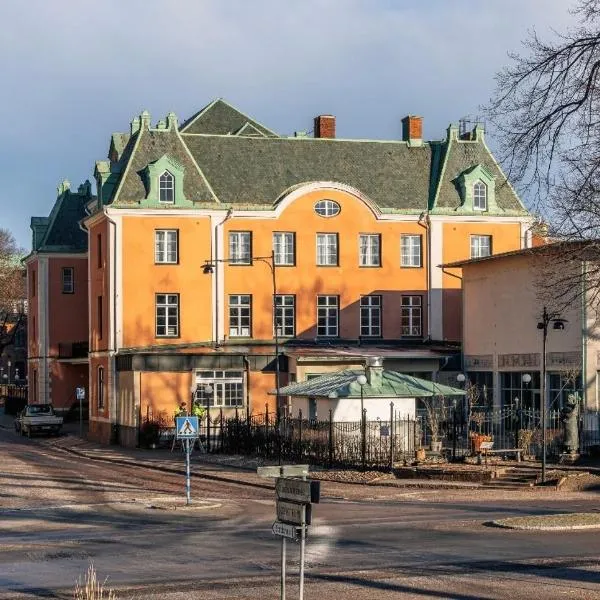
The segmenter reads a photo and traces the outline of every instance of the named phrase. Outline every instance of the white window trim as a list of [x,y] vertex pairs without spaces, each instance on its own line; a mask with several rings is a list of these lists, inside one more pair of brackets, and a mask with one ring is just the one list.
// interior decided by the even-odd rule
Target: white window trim
[[[63,267],[61,271],[61,275],[62,291],[63,294],[74,294],[74,267]],[[66,289],[65,284],[66,283],[65,278],[65,273],[70,272],[70,289]]]
[[[164,204],[174,204],[175,200],[175,178],[173,174],[168,170],[164,170],[158,177],[158,197],[159,203]],[[161,199],[163,189],[171,191],[172,199],[166,200]],[[162,178],[167,174],[170,178],[170,185],[163,187],[162,182]]]
[[[339,237],[337,233],[325,232],[318,232],[316,235],[316,265],[330,267],[335,266],[339,266]],[[334,262],[320,262],[319,249],[319,240],[321,236],[324,240],[324,253],[323,255],[326,260],[333,256]],[[331,254],[331,249],[335,247],[335,251],[334,255]],[[330,240],[333,239],[335,243],[331,245]]]
[[[339,296],[333,295],[317,295],[317,337],[339,337],[340,319],[340,307]],[[326,322],[325,326],[326,333],[319,333],[319,310],[321,309],[325,310],[325,319],[328,319],[330,311],[335,311],[336,318],[335,333],[328,332],[329,326]],[[325,305],[319,305],[319,298],[328,298],[328,303]],[[335,304],[329,304],[329,299],[335,298]]]
[[[488,185],[480,179],[473,183],[473,210],[480,211],[488,211]],[[476,192],[477,186],[483,186],[484,193],[483,197],[484,203],[483,207],[476,205],[476,201],[478,197]]]
[[[491,235],[476,235],[474,234],[470,236],[470,259],[479,258],[484,258],[492,255],[493,248],[492,245],[493,241]],[[482,254],[481,250],[482,246],[481,241],[483,240],[487,240],[488,253]],[[476,246],[474,246],[474,241],[477,241]],[[477,250],[474,252],[475,248]]]
[[[364,233],[359,235],[359,267],[381,267],[381,234]],[[362,243],[363,239],[367,240],[366,249],[365,261],[363,264]],[[373,246],[376,245],[376,252],[373,252]],[[376,244],[373,244],[373,240],[376,240]]]
[[[422,337],[423,331],[423,300],[422,296],[416,295],[403,295],[401,298],[401,331],[402,337]],[[408,319],[409,321],[408,326],[409,333],[404,333],[404,310],[408,309]],[[406,299],[412,299],[416,298],[420,300],[418,304],[410,304],[406,305],[402,302]],[[415,327],[415,321],[417,321],[419,333],[411,333]],[[415,318],[414,312],[418,312],[414,309],[418,309],[419,318]]]
[[[179,258],[179,237],[177,229],[157,229],[155,232],[155,264],[178,264]],[[168,240],[169,234],[175,234],[175,256],[174,260],[169,260],[168,246],[169,242]],[[163,252],[164,260],[159,260],[159,252]],[[159,241],[160,234],[164,234],[163,240]],[[162,245],[162,250],[158,247]]]
[[[170,292],[161,292],[155,294],[155,337],[160,338],[176,338],[180,337],[180,298],[179,294]],[[158,318],[159,306],[165,308],[165,334],[158,334]],[[176,334],[169,334],[170,325],[169,321],[168,308],[175,306],[177,310],[175,318],[175,322]],[[170,304],[168,300],[168,296],[175,296],[177,300],[176,304]],[[165,296],[165,302],[159,305],[158,298],[160,296]]]
[[[274,297],[273,316],[273,333],[275,337],[275,330],[277,326],[277,309],[281,308],[280,329],[279,327],[278,337],[284,337],[288,338],[295,337],[296,329],[296,299],[295,295],[289,294],[278,294]],[[285,333],[285,322],[286,312],[291,312],[292,320],[292,333]],[[283,302],[284,298],[292,298],[292,305],[287,305],[281,304],[278,308],[277,303],[277,298],[281,298]]]
[[[330,199],[323,199],[316,202],[314,206],[314,210],[317,215],[324,218],[331,218],[339,215],[341,211],[341,207],[338,202]],[[318,211],[323,209],[323,214]]]
[[[382,296],[375,294],[373,295],[369,295],[361,296],[360,301],[360,306],[359,317],[360,321],[359,325],[360,337],[375,337],[377,338],[382,337]],[[363,318],[363,310],[365,310],[369,317],[368,329],[369,333],[363,333],[363,326],[362,322]],[[373,325],[372,318],[373,314],[378,314],[377,322]],[[371,304],[370,301],[374,298],[378,298],[378,304]],[[363,300],[367,300],[368,298],[369,304],[363,304]],[[377,333],[373,333],[376,329]]]
[[[229,297],[229,338],[247,338],[252,337],[252,294],[231,294]],[[244,327],[242,324],[242,318],[241,310],[248,307],[248,332],[244,333]],[[237,304],[232,304],[232,298],[239,298],[248,297],[248,304],[241,304],[239,300]],[[236,315],[232,315],[232,311],[235,311]],[[233,325],[234,321],[237,325]],[[235,333],[231,332],[235,329]]]
[[[277,232],[273,232],[273,254],[276,267],[277,266],[295,266],[296,259],[295,244],[295,232],[275,231]],[[275,240],[278,236],[283,243],[279,243],[279,252],[277,252]],[[288,243],[291,239],[291,252],[287,252],[288,248]],[[289,261],[287,257],[291,257]]]
[[[422,258],[422,240],[421,235],[415,234],[401,234],[401,267],[406,268],[421,268],[423,263]],[[409,244],[409,240],[414,240],[416,237],[418,245],[418,264],[412,264],[414,244],[411,241]],[[405,257],[409,258],[409,262],[405,262]],[[405,255],[405,247],[408,251]],[[407,242],[407,246],[405,246],[405,242]]]
[[[245,391],[243,371],[209,370],[202,371],[198,370],[195,377],[196,385],[195,400],[201,405],[207,407],[210,401],[210,407],[236,408],[243,407],[245,403]],[[238,404],[226,404],[225,400],[226,384],[232,385],[241,386],[241,398]],[[213,388],[212,394],[210,396],[206,394],[205,387],[209,385]],[[239,373],[239,375],[231,375],[234,373]],[[220,372],[221,376],[215,374]]]
[[[228,238],[228,263],[232,265],[252,265],[252,231],[230,231]],[[243,240],[246,236],[248,239],[248,247],[247,258],[241,250],[243,247]],[[236,252],[232,253],[232,240],[237,238],[236,247]]]

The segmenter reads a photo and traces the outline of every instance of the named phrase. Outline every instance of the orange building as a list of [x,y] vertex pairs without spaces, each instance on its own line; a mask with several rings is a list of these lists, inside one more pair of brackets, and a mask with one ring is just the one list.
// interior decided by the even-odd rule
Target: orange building
[[444,141],[423,141],[421,117],[404,118],[402,138],[389,141],[349,140],[335,138],[335,117],[323,114],[315,119],[314,138],[300,131],[292,137],[281,136],[218,99],[180,126],[173,112],[153,127],[147,112],[132,121],[129,132],[112,135],[108,159],[95,164],[98,198],[83,224],[89,239],[90,378],[90,434],[94,439],[133,444],[142,421],[159,418],[170,420],[178,405],[195,397],[220,411],[286,411],[286,403],[266,394],[275,387],[277,366],[281,385],[327,371],[362,365],[368,355],[384,356],[385,368],[432,377],[460,351],[461,319],[460,280],[437,266],[444,263],[531,245],[530,216],[506,181],[485,143],[482,126],[461,134],[451,125]]
[[87,236],[78,223],[86,214],[86,206],[95,199],[91,192],[91,184],[87,181],[81,185],[76,193],[71,191],[69,181],[63,181],[59,187],[56,201],[48,217],[35,217],[31,218],[32,238],[32,251],[24,261],[27,267],[28,309],[28,364],[29,402],[52,403],[59,412],[65,412],[76,403],[75,391],[77,387],[88,388],[88,273]]

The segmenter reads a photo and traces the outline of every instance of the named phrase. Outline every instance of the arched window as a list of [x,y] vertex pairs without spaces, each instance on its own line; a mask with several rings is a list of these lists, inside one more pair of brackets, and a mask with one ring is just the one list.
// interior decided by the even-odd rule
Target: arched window
[[487,210],[487,185],[481,181],[477,181],[474,185],[473,190],[473,210]]
[[104,367],[99,366],[97,370],[97,406],[99,411],[104,409]]
[[159,201],[165,203],[174,203],[174,178],[172,174],[168,171],[164,171],[159,178]]

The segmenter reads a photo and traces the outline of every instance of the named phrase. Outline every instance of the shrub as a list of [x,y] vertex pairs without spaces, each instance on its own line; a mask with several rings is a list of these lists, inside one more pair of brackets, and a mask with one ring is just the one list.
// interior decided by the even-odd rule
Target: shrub
[[77,580],[74,595],[74,600],[117,600],[113,590],[104,587],[106,580],[102,583],[98,581],[96,571],[92,563],[90,564],[85,575],[84,582],[81,581],[81,577]]

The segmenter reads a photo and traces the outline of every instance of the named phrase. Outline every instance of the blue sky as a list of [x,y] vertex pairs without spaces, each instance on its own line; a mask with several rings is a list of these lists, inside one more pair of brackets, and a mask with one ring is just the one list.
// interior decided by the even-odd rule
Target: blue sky
[[400,136],[400,119],[407,114],[422,114],[426,139],[441,139],[448,124],[466,115],[475,116],[494,90],[494,74],[507,60],[508,50],[517,50],[528,29],[534,27],[541,33],[552,27],[563,31],[572,21],[566,0],[286,0],[105,0],[101,3],[89,0],[3,0],[2,7],[0,113],[3,117],[0,151],[2,226],[11,229],[22,246],[30,248],[29,218],[49,214],[59,181],[67,177],[74,187],[92,175],[95,161],[106,157],[111,132],[128,130],[131,118],[148,108],[154,123],[172,109],[182,121],[216,97],[222,97],[281,134],[312,128],[312,117],[323,112],[337,115],[337,136],[392,139]]

